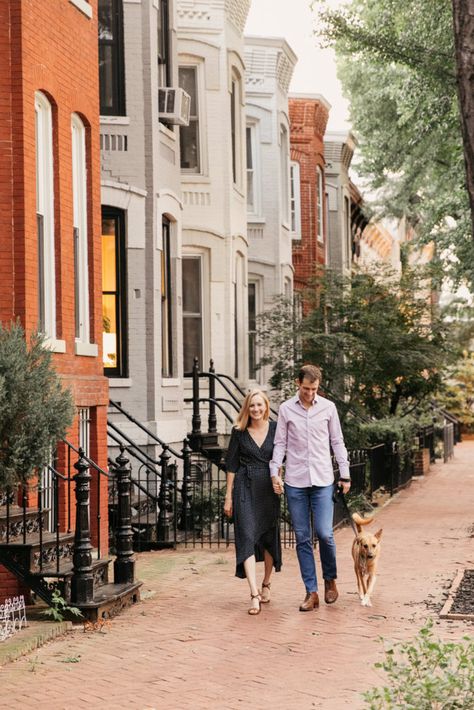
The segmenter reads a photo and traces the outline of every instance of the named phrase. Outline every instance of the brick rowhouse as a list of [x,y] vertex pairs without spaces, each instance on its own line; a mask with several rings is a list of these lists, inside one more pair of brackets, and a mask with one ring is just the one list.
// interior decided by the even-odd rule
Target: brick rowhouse
[[326,217],[324,171],[325,164],[323,140],[329,115],[329,105],[322,96],[290,95],[289,102],[290,126],[290,152],[291,160],[299,163],[300,177],[301,239],[294,239],[292,246],[293,263],[295,271],[294,283],[295,291],[300,292],[314,279],[320,267],[325,265],[326,261],[327,215]]
[[[108,401],[108,383],[103,374],[102,358],[101,275],[101,232],[97,0],[7,0],[0,4],[0,202],[0,317],[4,325],[19,317],[28,334],[37,329],[39,321],[38,258],[35,95],[40,91],[51,107],[52,123],[52,169],[54,181],[54,252],[56,325],[54,363],[66,386],[71,387],[76,407],[90,409],[90,441],[89,456],[105,470],[107,466],[106,415]],[[76,339],[73,199],[72,114],[78,116],[84,128],[87,220],[87,239],[89,330],[89,346],[78,351]],[[100,478],[101,537],[103,550],[107,545],[107,483],[105,475]],[[91,524],[94,544],[97,540],[97,474],[91,469]],[[0,566],[0,600],[18,591],[16,583]],[[76,448],[79,442],[79,422],[77,417],[67,437]],[[58,469],[67,458],[61,444],[58,449]]]

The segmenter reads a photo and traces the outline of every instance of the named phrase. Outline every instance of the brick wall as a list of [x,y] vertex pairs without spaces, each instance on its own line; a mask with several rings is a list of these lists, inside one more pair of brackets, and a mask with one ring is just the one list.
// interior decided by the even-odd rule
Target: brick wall
[[430,469],[430,453],[429,449],[424,448],[415,452],[414,461],[414,475],[419,476],[424,475],[428,473]]
[[[325,264],[327,226],[325,204],[322,209],[323,219],[323,242],[317,239],[318,224],[318,202],[317,167],[324,173],[324,145],[323,140],[328,118],[328,108],[322,101],[312,98],[289,98],[290,127],[290,152],[291,160],[300,163],[301,229],[301,240],[293,240],[293,263],[295,270],[294,286],[297,291],[301,291],[318,273],[318,267]],[[325,188],[323,178],[323,196]]]
[[[71,388],[76,406],[91,408],[91,454],[102,467],[106,468],[106,411],[108,399],[108,384],[102,369],[101,241],[98,58],[97,0],[91,0],[92,20],[68,0],[8,0],[0,4],[0,204],[0,319],[6,322],[19,316],[28,333],[36,328],[38,321],[38,265],[36,218],[35,91],[41,91],[47,96],[53,108],[54,208],[55,225],[57,337],[65,341],[66,353],[54,353],[54,362],[66,385]],[[71,113],[78,113],[86,128],[88,192],[87,196],[89,249],[90,341],[98,345],[99,356],[77,356],[75,352],[74,272],[71,126]],[[103,530],[107,529],[106,493],[101,501]],[[76,420],[69,434],[72,444],[78,445],[78,424]],[[0,590],[10,588],[0,570]]]

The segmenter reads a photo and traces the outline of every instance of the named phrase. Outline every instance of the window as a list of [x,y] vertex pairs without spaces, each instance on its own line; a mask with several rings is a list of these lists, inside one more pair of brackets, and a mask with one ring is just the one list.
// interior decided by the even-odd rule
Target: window
[[38,255],[38,326],[40,331],[53,339],[56,335],[56,304],[55,269],[54,212],[53,136],[52,119],[52,111],[50,103],[42,93],[38,92],[35,95],[36,164],[36,203]]
[[158,11],[158,60],[159,82],[159,87],[167,87],[171,86],[171,78],[170,45],[169,39],[170,35],[169,22],[169,5],[168,0],[159,0]]
[[289,155],[288,132],[286,127],[282,126],[280,132],[280,152],[281,174],[281,190],[282,212],[282,218],[283,224],[287,225],[289,222]]
[[235,74],[232,79],[230,96],[231,144],[232,176],[234,185],[242,188],[242,153],[243,147],[241,144],[243,139],[242,132],[240,102],[241,104],[241,87],[240,78]]
[[257,284],[254,282],[249,282],[248,287],[248,336],[249,340],[248,344],[249,352],[249,379],[253,380],[257,380],[257,342],[256,338],[257,334],[256,330],[257,314]]
[[123,13],[122,0],[99,0],[98,7],[99,51],[99,75],[100,97],[100,115],[125,115],[125,84],[124,61],[123,30]]
[[201,364],[203,360],[203,339],[202,335],[203,327],[202,300],[202,260],[200,256],[183,256],[182,263],[183,315],[183,364],[185,373],[191,373],[193,366],[193,361],[196,356]]
[[350,226],[350,214],[349,199],[345,195],[344,200],[344,212],[343,216],[344,220],[344,240],[343,251],[344,267],[349,269],[350,265],[350,258],[351,250],[350,237],[351,233]]
[[246,149],[247,171],[247,210],[250,215],[258,215],[260,211],[260,190],[258,170],[257,133],[256,125],[248,125],[246,129]]
[[324,207],[323,174],[321,168],[317,167],[317,225],[317,238],[319,242],[324,242],[324,225],[323,221]]
[[83,449],[86,456],[90,456],[90,439],[91,417],[90,407],[80,407],[78,410],[78,436],[79,448]]
[[300,166],[298,162],[292,161],[290,164],[290,207],[291,227],[292,237],[295,239],[301,239],[301,210],[300,187]]
[[105,374],[110,377],[127,377],[127,318],[125,245],[124,214],[122,210],[109,207],[102,207],[102,314],[103,346],[103,364]]
[[75,332],[76,340],[85,343],[90,343],[89,304],[88,252],[87,201],[86,141],[85,127],[78,115],[73,114],[71,123],[72,133],[72,175],[73,197],[73,229],[75,280]]
[[172,302],[171,297],[172,289],[171,266],[170,221],[163,217],[162,226],[162,241],[161,264],[161,301],[162,305],[161,309],[162,323],[162,377],[170,377],[173,375],[173,353],[172,312]]
[[196,66],[184,66],[179,68],[179,86],[185,90],[189,95],[191,99],[190,106],[190,119],[189,126],[180,126],[180,150],[181,170],[184,172],[197,173],[201,172],[199,121],[199,116],[197,70]]

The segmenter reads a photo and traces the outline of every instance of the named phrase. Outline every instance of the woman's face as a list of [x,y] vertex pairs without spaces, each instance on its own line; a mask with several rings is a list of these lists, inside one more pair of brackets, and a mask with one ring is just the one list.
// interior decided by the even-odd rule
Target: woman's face
[[250,401],[249,410],[250,416],[252,420],[260,420],[264,417],[266,409],[266,405],[265,401],[261,395],[255,394]]

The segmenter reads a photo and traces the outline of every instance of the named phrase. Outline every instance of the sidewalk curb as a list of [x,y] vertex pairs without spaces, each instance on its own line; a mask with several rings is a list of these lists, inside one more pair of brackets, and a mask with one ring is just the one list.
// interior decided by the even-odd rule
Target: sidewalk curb
[[73,626],[71,621],[54,622],[46,621],[35,621],[28,621],[28,626],[15,633],[13,636],[0,643],[0,667],[17,659],[44,645],[49,641],[62,635],[72,630]]

